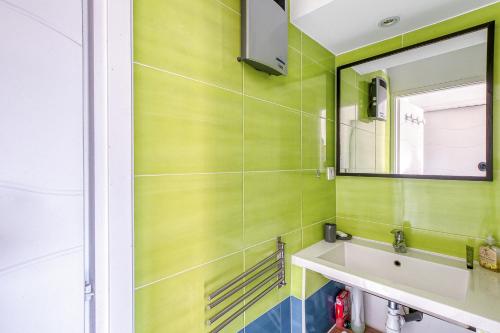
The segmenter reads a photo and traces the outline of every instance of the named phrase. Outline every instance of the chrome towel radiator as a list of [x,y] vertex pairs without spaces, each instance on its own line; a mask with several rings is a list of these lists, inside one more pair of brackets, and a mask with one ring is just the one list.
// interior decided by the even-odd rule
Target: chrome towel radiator
[[285,243],[281,242],[281,237],[277,237],[277,250],[273,253],[250,268],[243,273],[228,282],[208,296],[208,309],[216,308],[220,304],[243,289],[247,286],[265,276],[263,279],[226,306],[219,312],[209,319],[207,323],[209,326],[213,325],[250,296],[258,294],[247,302],[236,311],[221,322],[210,333],[216,333],[220,331],[271,291],[276,288],[280,288],[286,284],[285,275]]

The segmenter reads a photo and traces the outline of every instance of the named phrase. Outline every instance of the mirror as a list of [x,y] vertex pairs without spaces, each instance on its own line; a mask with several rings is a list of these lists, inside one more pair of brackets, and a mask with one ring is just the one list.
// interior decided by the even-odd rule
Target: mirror
[[348,175],[409,178],[492,180],[492,114],[493,40],[494,22],[364,60],[341,66],[337,70],[337,175]]

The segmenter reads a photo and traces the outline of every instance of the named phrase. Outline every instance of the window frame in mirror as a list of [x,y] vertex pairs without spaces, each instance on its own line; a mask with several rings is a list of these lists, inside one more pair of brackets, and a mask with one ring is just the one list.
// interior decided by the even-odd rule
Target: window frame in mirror
[[[491,21],[486,23],[445,35],[412,45],[367,58],[337,67],[336,72],[336,150],[336,176],[349,176],[370,177],[393,178],[428,179],[451,180],[484,181],[493,181],[493,108],[494,50],[495,28],[495,21]],[[458,176],[436,175],[423,175],[401,174],[389,173],[385,174],[381,173],[356,173],[342,172],[340,166],[341,147],[340,138],[340,126],[341,96],[340,92],[341,82],[341,71],[351,67],[400,53],[432,44],[450,39],[479,30],[486,30],[487,35],[486,56],[486,156],[486,176]]]

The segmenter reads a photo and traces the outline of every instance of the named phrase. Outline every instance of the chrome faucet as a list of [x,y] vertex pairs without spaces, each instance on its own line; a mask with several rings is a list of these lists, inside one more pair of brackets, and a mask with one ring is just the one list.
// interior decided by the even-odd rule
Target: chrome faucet
[[395,229],[390,232],[395,235],[394,236],[394,240],[393,245],[394,250],[398,253],[405,253],[408,251],[407,250],[404,233],[403,230],[397,229]]

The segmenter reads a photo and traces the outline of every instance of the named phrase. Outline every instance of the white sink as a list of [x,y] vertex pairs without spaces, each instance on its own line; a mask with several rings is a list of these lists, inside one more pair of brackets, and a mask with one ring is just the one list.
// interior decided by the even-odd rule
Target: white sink
[[334,264],[343,266],[351,272],[363,275],[369,275],[387,280],[396,285],[403,285],[444,296],[464,300],[468,289],[470,273],[460,261],[410,250],[405,254],[396,254],[391,245],[355,240],[354,242],[341,242],[329,251],[321,254],[319,258]]
[[[439,318],[484,330],[491,333],[500,333],[500,274],[483,269],[476,262],[473,270],[466,269],[465,260],[408,248],[408,253],[402,254],[396,253],[390,244],[361,239],[354,239],[346,242],[340,241],[333,243],[319,242],[293,255],[291,264],[317,272],[332,280],[356,287],[373,294],[419,310]],[[302,287],[306,285],[306,280]]]

